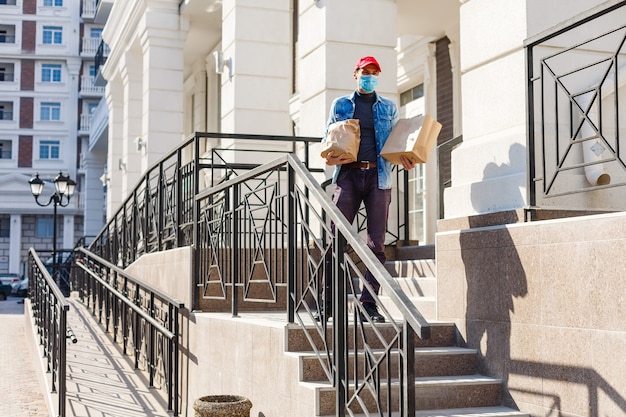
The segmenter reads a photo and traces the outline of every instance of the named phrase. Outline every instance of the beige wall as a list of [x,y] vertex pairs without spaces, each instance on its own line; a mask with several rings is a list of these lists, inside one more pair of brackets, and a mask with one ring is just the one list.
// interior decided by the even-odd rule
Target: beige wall
[[462,342],[479,350],[480,372],[508,379],[508,404],[536,416],[556,415],[571,416],[614,416],[626,414],[626,364],[622,357],[626,347],[626,313],[624,272],[626,268],[626,212],[573,218],[477,228],[471,229],[472,217],[468,218],[468,229],[443,232],[437,234],[438,319],[457,323]]
[[173,298],[183,302],[187,309],[192,309],[192,296],[191,292],[192,278],[192,270],[193,252],[191,247],[184,247],[151,254],[145,254],[127,268],[126,272],[141,279],[141,281],[158,289]]

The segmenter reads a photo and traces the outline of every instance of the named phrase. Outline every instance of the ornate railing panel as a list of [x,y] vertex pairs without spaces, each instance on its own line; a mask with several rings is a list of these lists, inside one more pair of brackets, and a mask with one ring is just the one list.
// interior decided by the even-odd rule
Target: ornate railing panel
[[[195,216],[194,197],[199,190],[215,184],[261,164],[268,153],[284,154],[290,152],[293,143],[300,146],[307,166],[309,155],[308,144],[320,142],[321,138],[207,133],[197,133],[149,169],[112,218],[90,246],[91,250],[116,265],[125,267],[133,262],[144,253],[152,253],[177,247],[189,246],[193,244]],[[217,148],[210,143],[223,140],[254,141],[258,149],[237,149],[236,154],[247,153],[251,162],[234,162],[223,156],[223,152],[230,153],[231,160],[235,150]]]
[[[289,322],[300,324],[316,353],[329,379],[337,389],[338,415],[372,414],[390,416],[398,411],[404,416],[414,414],[413,339],[416,331],[423,337],[429,337],[429,326],[366,245],[354,227],[350,225],[313,178],[304,165],[290,154],[234,177],[202,192],[196,198],[200,220],[197,233],[199,251],[196,255],[200,273],[196,276],[198,286],[204,289],[200,302],[210,305],[213,298],[229,299],[233,314],[239,314],[240,300],[285,304]],[[387,323],[369,323],[364,307],[355,300],[362,286],[373,292],[363,275],[366,268],[375,275],[386,293],[396,302],[403,314],[402,320],[395,318],[378,302]],[[327,320],[316,321],[316,313],[330,308],[322,298],[325,278],[333,281],[332,327]],[[349,255],[343,250],[348,246]]]
[[609,189],[626,185],[626,162],[622,142],[625,136],[626,114],[618,109],[626,103],[626,26],[624,22],[626,2],[614,2],[611,6],[584,16],[577,21],[526,41],[528,82],[529,186],[529,202],[532,207],[555,207],[579,210],[599,209],[608,210],[625,210],[626,203],[621,196]]

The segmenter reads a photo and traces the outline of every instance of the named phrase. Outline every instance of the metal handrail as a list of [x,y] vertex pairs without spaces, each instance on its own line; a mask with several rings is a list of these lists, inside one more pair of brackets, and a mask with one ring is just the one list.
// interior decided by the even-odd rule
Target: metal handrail
[[[142,359],[142,351],[145,358],[145,370],[149,376],[149,385],[154,388],[157,371],[161,371],[165,380],[164,387],[168,395],[168,408],[175,416],[179,416],[179,316],[185,307],[182,302],[171,297],[162,291],[140,281],[113,264],[84,248],[80,247],[76,249],[76,265],[84,274],[75,274],[74,281],[79,297],[98,319],[101,324],[104,320],[106,333],[112,332],[113,341],[117,343],[119,335],[125,355],[128,351],[131,342],[134,354],[135,368],[139,370]],[[159,337],[165,338],[168,349],[157,349]],[[143,330],[147,324],[148,330]]]
[[[361,409],[367,401],[361,395],[366,386],[376,392],[377,403],[371,406],[378,410],[394,410],[393,400],[382,393],[392,391],[392,384],[398,382],[402,404],[397,406],[403,416],[414,415],[414,337],[430,338],[430,326],[415,306],[367,246],[355,227],[348,222],[301,161],[295,155],[287,154],[198,193],[195,199],[196,210],[199,214],[195,235],[196,251],[195,288],[204,290],[195,294],[202,299],[229,299],[233,315],[238,316],[240,303],[266,301],[279,305],[278,287],[286,287],[288,323],[298,323],[305,333],[329,380],[338,391],[337,408],[339,416]],[[371,272],[376,277],[383,291],[400,313],[401,319],[392,317],[376,295],[372,294],[387,318],[387,323],[368,323],[360,303],[353,302],[359,287],[354,281],[373,292],[357,263]],[[314,315],[322,309],[320,279],[322,274],[311,271],[323,269],[309,250],[308,239],[314,241],[321,253],[332,253],[333,307],[332,337],[326,321],[316,321]],[[266,298],[246,294],[250,286],[260,282],[273,292]],[[394,380],[384,366],[390,366],[394,356],[400,356],[400,364]],[[382,344],[382,352],[372,356],[371,345]],[[221,294],[212,294],[210,286],[217,284],[223,289]],[[354,337],[359,334],[359,342],[351,340],[349,323],[353,323]],[[261,277],[255,275],[259,263],[263,265]],[[323,220],[317,228],[308,219]],[[352,252],[348,257],[342,249],[348,245]],[[323,341],[323,347],[317,347],[315,339]]]
[[231,179],[199,193],[194,197],[197,202],[233,187],[248,180],[287,165],[293,170],[298,179],[302,181],[310,194],[310,198],[314,198],[321,208],[328,216],[328,220],[332,221],[341,234],[345,236],[346,241],[362,261],[367,269],[374,274],[384,291],[394,303],[403,317],[416,331],[421,338],[428,339],[430,335],[430,326],[395,280],[367,247],[366,243],[335,205],[323,191],[318,183],[310,173],[304,164],[292,155],[288,154]]
[[39,338],[39,344],[44,346],[44,354],[47,364],[47,369],[51,374],[51,392],[58,392],[58,417],[66,417],[66,373],[67,369],[66,348],[66,340],[68,333],[71,329],[67,326],[67,314],[70,305],[50,275],[34,249],[29,248],[29,268],[30,272],[29,289],[32,310]]
[[[358,235],[358,229],[348,223],[314,177],[308,162],[308,145],[322,139],[210,133],[197,133],[172,152],[159,160],[144,176],[117,212],[89,247],[90,251],[122,269],[144,254],[185,246],[194,247],[192,310],[211,311],[217,304],[221,310],[229,307],[236,316],[241,305],[263,302],[287,311],[287,322],[300,324],[328,377],[338,391],[337,409],[342,413],[362,406],[362,390],[375,389],[379,395],[375,408],[384,409],[414,410],[414,345],[416,337],[429,338],[430,326]],[[278,149],[284,155],[264,165],[244,162],[229,163],[212,141],[202,143],[201,139],[224,139],[293,142],[292,150],[304,151],[304,162],[291,152]],[[374,292],[362,274],[365,268],[374,275],[400,315],[393,318],[377,295],[373,294],[388,323],[368,323],[363,305],[354,301],[362,287]],[[313,315],[322,308],[320,280],[325,274],[337,284],[334,292],[332,338],[326,321],[316,322]],[[399,389],[400,406],[381,403],[391,401],[391,389]],[[358,350],[369,345],[383,346],[381,354]],[[321,254],[332,267],[332,272],[322,272],[324,262],[314,259]],[[200,175],[208,175],[206,190],[200,187]],[[365,358],[365,364],[352,363],[349,373],[347,362]],[[315,340],[324,340],[324,348],[317,347]],[[394,373],[383,370],[384,365],[395,368]],[[294,142],[300,139],[304,147],[297,147]],[[272,154],[263,150],[263,159]]]
[[[604,189],[625,186],[626,160],[621,153],[620,120],[620,96],[618,90],[626,77],[622,51],[626,36],[626,27],[622,19],[626,0],[611,0],[525,41],[527,90],[527,123],[528,135],[527,158],[527,189],[530,208],[545,207],[581,210],[597,209],[612,210],[624,210],[621,200],[612,198],[613,193]],[[606,96],[611,96],[611,100],[602,101]],[[582,195],[573,200],[573,194]],[[594,192],[592,197],[583,193]]]

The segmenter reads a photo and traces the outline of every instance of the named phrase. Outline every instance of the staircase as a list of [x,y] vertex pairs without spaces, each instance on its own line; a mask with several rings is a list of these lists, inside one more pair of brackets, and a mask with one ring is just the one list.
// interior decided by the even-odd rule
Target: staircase
[[[392,276],[396,276],[401,286],[428,320],[432,320],[430,340],[422,340],[416,337],[415,344],[415,391],[416,417],[529,417],[527,414],[502,406],[502,383],[501,379],[484,376],[477,373],[476,358],[476,350],[456,346],[456,330],[454,324],[434,322],[436,311],[436,275],[435,261],[432,257],[428,259],[398,259],[388,262],[386,266]],[[330,383],[302,328],[298,326],[287,326],[286,355],[297,357],[299,366],[299,383],[304,390],[310,390],[315,398],[314,416],[335,416],[335,390]],[[416,253],[410,250],[397,251],[398,257],[415,257]],[[324,351],[322,341],[318,339],[316,348]],[[394,312],[391,303],[385,306],[393,316]],[[363,378],[364,366],[359,366],[359,377]],[[375,344],[378,339],[373,335],[367,338]],[[328,331],[332,333],[332,320],[328,326]],[[371,346],[374,355],[378,346]],[[374,329],[366,327],[366,332]],[[351,364],[349,372],[354,372]],[[353,410],[358,416],[359,410]],[[395,397],[398,392],[390,394]],[[385,299],[381,293],[383,304]]]

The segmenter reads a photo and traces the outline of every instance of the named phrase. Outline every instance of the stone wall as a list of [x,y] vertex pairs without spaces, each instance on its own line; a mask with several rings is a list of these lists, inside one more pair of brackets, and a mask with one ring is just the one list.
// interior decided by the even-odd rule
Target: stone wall
[[493,226],[473,227],[480,220],[468,218],[466,228],[437,233],[438,319],[456,323],[461,344],[478,349],[480,372],[490,375],[502,377],[506,385],[506,403],[534,416],[558,415],[569,416],[610,416],[626,414],[626,364],[619,354],[626,349],[626,304],[624,298],[626,283],[623,277],[626,266],[626,212]]

